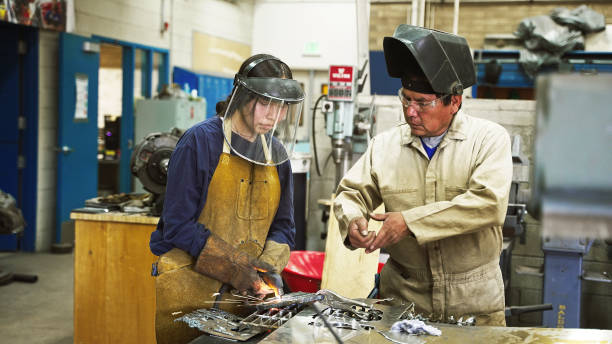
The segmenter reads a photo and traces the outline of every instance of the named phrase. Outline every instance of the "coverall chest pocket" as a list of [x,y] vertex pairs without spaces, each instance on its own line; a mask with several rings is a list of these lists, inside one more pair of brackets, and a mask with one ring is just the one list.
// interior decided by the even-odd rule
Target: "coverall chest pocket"
[[450,201],[454,198],[466,192],[468,188],[463,187],[453,186],[449,186],[445,188],[445,199],[446,201]]
[[260,220],[268,217],[269,207],[268,202],[269,196],[269,185],[267,180],[257,180],[241,179],[240,183],[237,208],[237,217],[244,220]]
[[401,211],[409,209],[423,204],[419,190],[415,188],[404,188],[400,189],[382,189],[381,192],[385,206],[386,211]]

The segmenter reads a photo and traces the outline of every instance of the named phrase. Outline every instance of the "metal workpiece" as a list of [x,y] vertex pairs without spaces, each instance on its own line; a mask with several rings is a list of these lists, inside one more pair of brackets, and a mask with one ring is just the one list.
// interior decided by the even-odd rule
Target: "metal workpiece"
[[299,312],[301,308],[297,305],[293,305],[280,309],[276,309],[259,310],[248,316],[240,322],[240,325],[267,330],[273,330],[278,328]]
[[368,303],[343,297],[329,290],[321,290],[316,293],[323,296],[323,299],[319,302],[333,309],[337,315],[345,314],[347,318],[354,318],[361,321],[365,321],[380,320],[382,317],[382,312],[374,308],[372,303]]
[[264,300],[255,305],[257,310],[265,310],[273,308],[280,308],[291,307],[295,305],[304,305],[312,303],[316,301],[321,301],[324,297],[323,295],[301,292],[294,292],[286,295],[280,298],[273,298]]
[[209,309],[200,309],[176,319],[174,321],[182,321],[186,323],[192,328],[196,328],[205,333],[219,337],[235,340],[243,341],[247,340],[266,330],[259,327],[244,326],[240,323],[242,319],[236,315],[214,308]]

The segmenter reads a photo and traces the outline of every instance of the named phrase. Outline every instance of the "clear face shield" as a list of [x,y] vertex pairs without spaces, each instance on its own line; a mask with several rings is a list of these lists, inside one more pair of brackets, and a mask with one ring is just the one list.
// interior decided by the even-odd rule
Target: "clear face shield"
[[282,163],[290,159],[295,146],[295,139],[301,113],[304,96],[303,91],[296,80],[276,78],[245,78],[238,75],[234,90],[223,119],[224,135],[226,142],[236,154],[247,160],[260,165],[274,166]]

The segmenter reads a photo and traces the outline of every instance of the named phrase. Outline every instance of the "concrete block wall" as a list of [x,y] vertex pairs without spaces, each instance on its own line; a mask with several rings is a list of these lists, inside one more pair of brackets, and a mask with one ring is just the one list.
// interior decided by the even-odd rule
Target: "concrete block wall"
[[[122,0],[112,1],[80,0],[75,2],[75,18],[76,26],[75,33],[83,35],[98,35],[167,49],[171,50],[171,65],[192,68],[192,34],[196,31],[247,44],[251,43],[253,0],[234,2],[218,0],[179,0],[169,1],[153,0]],[[160,34],[162,10],[163,3],[164,19],[169,22],[169,31]]]
[[[488,34],[510,34],[514,32],[521,21],[525,18],[537,15],[548,15],[553,8],[564,7],[572,9],[584,4],[605,16],[607,24],[612,24],[612,2],[596,1],[586,1],[582,2],[568,1],[529,2],[525,1],[504,1],[484,2],[466,2],[460,3],[458,33],[466,38],[472,49],[482,49],[484,45],[484,37]],[[402,23],[410,23],[411,0],[400,3],[372,3],[371,7],[370,36],[370,50],[382,50],[382,40],[384,36],[390,36],[398,25]],[[452,33],[454,8],[453,1],[432,1],[426,6],[424,26]]]
[[59,33],[51,31],[39,30],[39,62],[38,66],[39,78],[39,110],[38,137],[37,198],[38,202],[36,213],[36,251],[48,250],[55,239],[55,224],[56,166],[56,150],[55,152],[58,119],[57,115],[58,109],[58,57]]

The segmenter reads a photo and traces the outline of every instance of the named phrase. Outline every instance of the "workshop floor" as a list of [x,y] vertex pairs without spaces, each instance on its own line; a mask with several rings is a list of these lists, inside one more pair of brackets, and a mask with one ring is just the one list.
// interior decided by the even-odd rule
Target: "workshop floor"
[[67,344],[73,342],[73,254],[29,253],[10,253],[0,252],[0,270],[10,271],[14,273],[33,274],[38,275],[38,281],[32,284],[16,282],[0,287],[0,324],[1,342],[6,343]]

